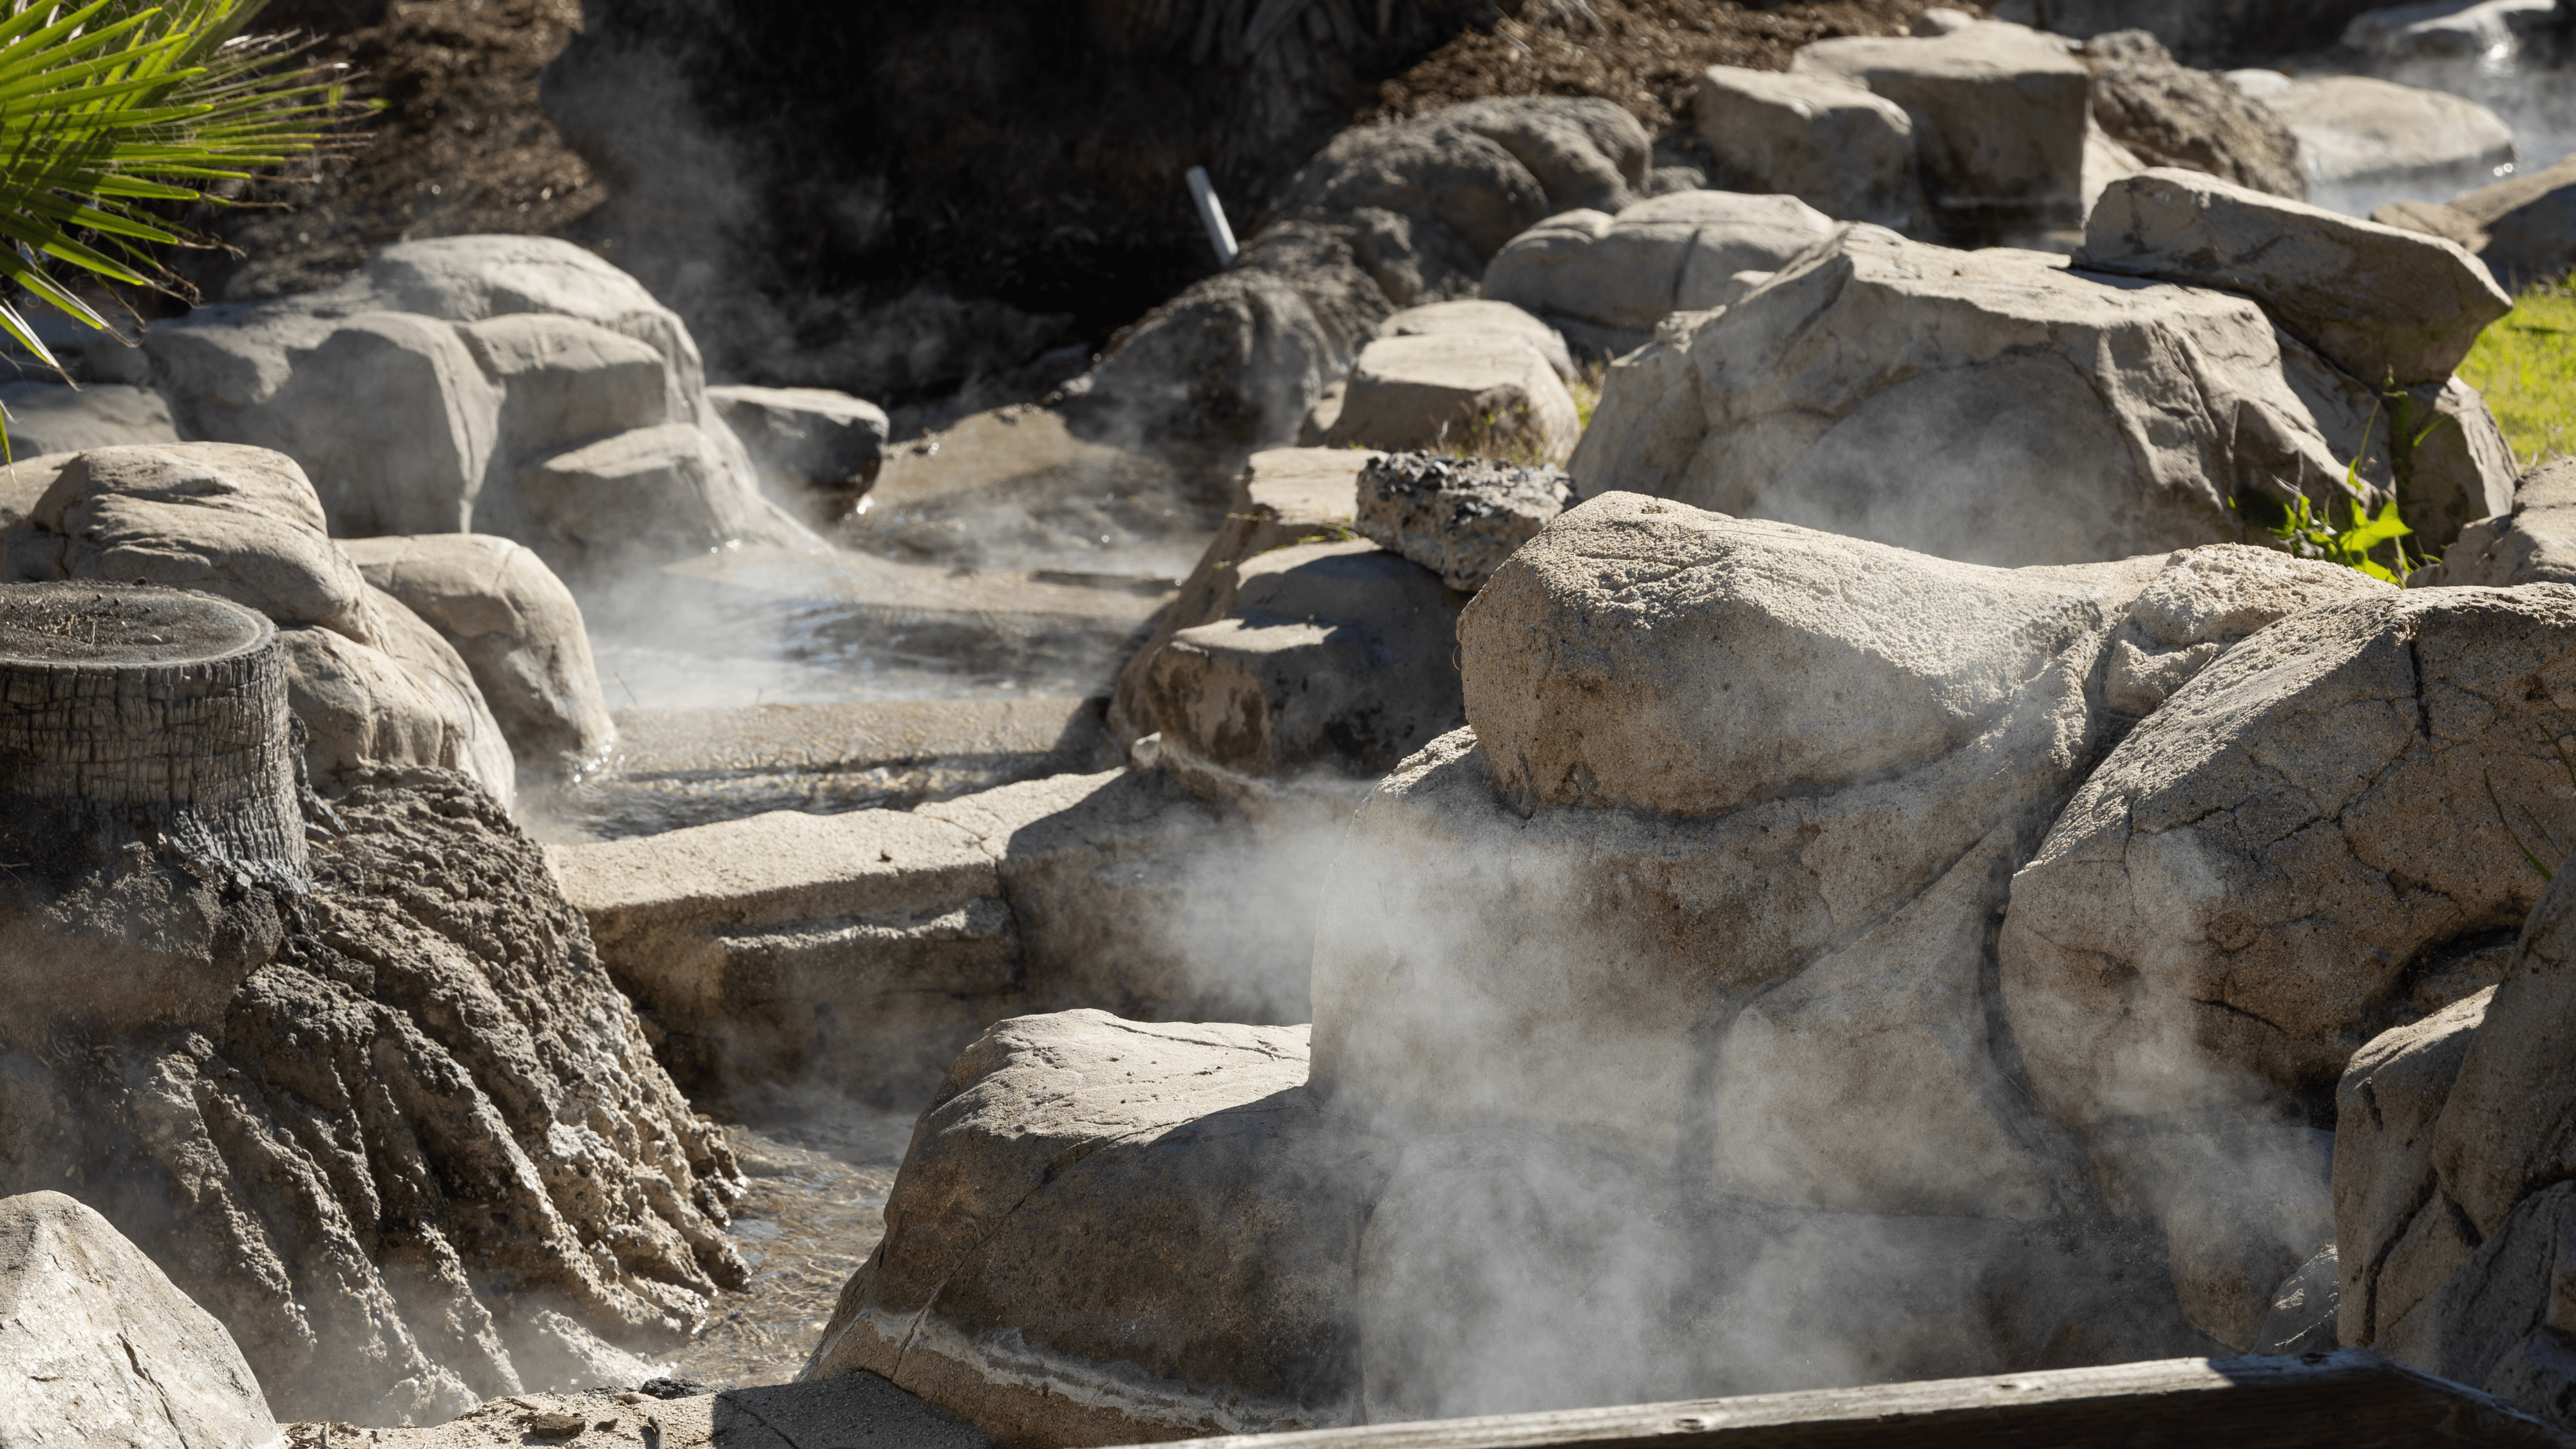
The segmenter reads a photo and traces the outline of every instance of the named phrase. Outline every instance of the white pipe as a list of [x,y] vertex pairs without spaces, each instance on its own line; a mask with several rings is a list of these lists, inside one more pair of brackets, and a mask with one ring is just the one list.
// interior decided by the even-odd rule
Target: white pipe
[[1218,256],[1221,267],[1230,267],[1237,257],[1238,247],[1220,202],[1204,167],[1193,166],[1186,172],[1186,179],[1212,245]]

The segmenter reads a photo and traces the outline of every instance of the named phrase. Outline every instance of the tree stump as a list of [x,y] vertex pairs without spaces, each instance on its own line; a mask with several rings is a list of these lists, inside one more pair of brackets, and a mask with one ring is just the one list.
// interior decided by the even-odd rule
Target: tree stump
[[307,860],[283,647],[272,621],[246,607],[205,594],[157,587],[66,582],[0,585],[0,853],[0,863],[21,879],[29,866],[58,881],[138,843],[288,890],[303,890]]

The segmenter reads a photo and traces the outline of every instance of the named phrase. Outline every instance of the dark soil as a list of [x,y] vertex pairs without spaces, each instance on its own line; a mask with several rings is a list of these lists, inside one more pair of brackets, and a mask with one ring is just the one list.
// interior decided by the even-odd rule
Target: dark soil
[[[1822,0],[1765,5],[1734,0],[1531,0],[1519,17],[1461,34],[1380,89],[1377,104],[1361,112],[1360,120],[1401,119],[1463,100],[1492,96],[1531,95],[1600,96],[1634,113],[1651,136],[1662,138],[1691,126],[1694,90],[1703,69],[1720,64],[1767,70],[1785,70],[1795,49],[1812,41],[1837,37],[1902,35],[1927,6],[1926,0]],[[1952,7],[1983,15],[1983,6],[1959,3]]]
[[586,163],[563,142],[538,105],[538,78],[579,27],[578,0],[406,0],[370,7],[339,0],[291,0],[263,11],[262,24],[317,35],[313,58],[352,66],[354,95],[384,100],[384,110],[362,124],[369,138],[349,153],[292,168],[286,176],[244,189],[238,208],[203,210],[190,219],[233,250],[181,254],[174,267],[210,300],[245,300],[325,288],[353,273],[371,249],[398,240],[475,233],[562,234],[605,196]]

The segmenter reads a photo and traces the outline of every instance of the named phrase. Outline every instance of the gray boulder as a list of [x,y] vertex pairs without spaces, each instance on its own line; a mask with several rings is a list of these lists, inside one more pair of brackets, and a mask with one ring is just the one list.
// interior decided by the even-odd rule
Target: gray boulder
[[2553,0],[2478,0],[2474,3],[2409,4],[2370,10],[2354,18],[2342,33],[2341,45],[2388,62],[2470,62],[2509,63],[2525,42],[2546,32],[2562,8]]
[[1420,452],[1373,458],[1359,473],[1357,528],[1365,537],[1437,574],[1450,589],[1468,595],[1480,590],[1496,568],[1568,504],[1570,493],[1562,473],[1552,468],[1521,468],[1474,459],[1444,458]]
[[762,478],[790,497],[817,490],[843,509],[875,481],[891,431],[888,416],[875,404],[828,389],[731,385],[708,388],[708,397],[715,410],[743,442]]
[[1913,235],[1928,224],[1912,120],[1902,106],[1836,76],[1774,72],[1715,65],[1703,73],[1695,98],[1695,125],[1729,182],[1747,191],[1793,196],[1833,219],[1870,222]]
[[1639,202],[1614,216],[1590,209],[1561,213],[1509,241],[1486,268],[1481,290],[1486,298],[1511,302],[1556,324],[1591,351],[1617,355],[1634,349],[1669,313],[1717,306],[1730,277],[1746,270],[1776,270],[1833,231],[1831,219],[1792,195],[1757,196],[1696,189]]
[[339,545],[371,586],[385,592],[433,628],[462,658],[519,762],[551,770],[578,769],[597,762],[617,738],[602,692],[580,608],[568,590],[531,550],[508,540],[476,533],[352,539]]
[[1527,311],[1508,302],[1469,298],[1418,305],[1398,311],[1377,326],[1376,336],[1387,337],[1460,334],[1497,335],[1518,339],[1539,350],[1559,376],[1570,383],[1578,375],[1563,334]]
[[2349,375],[2407,386],[2446,381],[2484,327],[2513,306],[2485,268],[2451,243],[2236,187],[2202,174],[2165,168],[2113,184],[2089,219],[2079,266],[2243,293]]
[[2483,186],[2452,198],[2448,203],[2400,202],[2372,212],[2372,220],[2443,237],[2478,256],[2503,285],[2514,288],[2556,281],[2576,269],[2576,156],[2546,168]]
[[1338,1134],[1304,1091],[1306,1028],[1140,1023],[1081,1009],[1000,1023],[961,1055],[921,1119],[886,1209],[887,1236],[845,1289],[801,1380],[873,1372],[1010,1444],[1100,1443],[1339,1426],[1360,1419],[1351,1263],[1375,1171],[1367,1152]]
[[285,1443],[257,1381],[225,1326],[174,1285],[147,1256],[91,1208],[56,1191],[37,1191],[0,1200],[0,1318],[11,1330],[0,1343],[0,1442],[80,1449],[277,1449]]
[[290,665],[289,706],[306,728],[305,765],[317,783],[331,784],[372,767],[430,766],[455,770],[473,779],[505,807],[516,797],[516,771],[510,747],[462,659],[446,641],[389,594],[369,590],[370,644],[319,626],[281,629]]
[[1847,38],[1816,41],[1797,50],[1791,74],[1822,75],[1856,84],[1903,107],[1912,120],[1935,225],[1942,233],[1990,244],[2079,228],[2083,219],[2082,179],[2090,89],[2090,75],[2060,41],[2017,25],[1983,21],[1931,38]]
[[2439,561],[2410,577],[2410,586],[2465,585],[2508,587],[2532,583],[2576,583],[2576,460],[2558,459],[2534,467],[2515,483],[2509,509],[2467,525]]
[[2517,159],[2512,129],[2493,111],[2463,97],[2362,75],[2325,75],[2295,79],[2276,93],[2259,97],[2297,137],[2311,201],[2358,213],[2394,195],[2440,195],[2490,182],[2497,168]]
[[2232,499],[2339,487],[2345,470],[2282,375],[2273,324],[2252,301],[2218,292],[2075,272],[2029,252],[1961,252],[1908,241],[1880,228],[1855,224],[1721,312],[1676,319],[1656,344],[1612,369],[1591,425],[1566,468],[1585,497],[1610,487],[1657,495],[1713,510],[1816,527],[1972,562],[2013,565],[2105,560],[2240,537]]
[[2128,29],[2095,36],[2084,46],[2083,60],[2091,71],[2091,113],[2099,127],[2149,166],[2190,168],[2254,190],[2304,200],[2308,189],[2295,136],[2275,113],[2217,74],[2178,65],[2150,31]]
[[1381,448],[1439,448],[1445,451],[1488,451],[1550,463],[1562,461],[1574,448],[1582,427],[1573,397],[1543,354],[1522,339],[1487,332],[1380,337],[1363,348],[1344,382],[1340,409],[1324,435],[1324,445]]
[[13,459],[127,444],[161,444],[181,442],[164,399],[149,389],[109,383],[92,383],[78,388],[39,381],[0,384],[0,408],[6,409],[8,446]]
[[[374,254],[358,277],[327,293],[210,307],[146,330],[143,347],[180,428],[192,436],[265,446],[294,458],[314,481],[333,532],[342,536],[483,531],[529,544],[561,572],[598,554],[598,531],[626,523],[658,525],[636,547],[667,550],[675,537],[812,545],[812,534],[759,496],[748,457],[706,398],[698,352],[677,317],[624,274],[570,243],[532,237],[461,237],[395,244]],[[594,519],[587,539],[566,540],[545,499],[523,497],[520,484],[532,463],[596,439],[672,427],[699,433],[708,463],[683,492],[619,519]]]
[[1254,443],[1289,441],[1324,388],[1348,369],[1384,319],[1405,307],[1474,296],[1488,261],[1512,238],[1555,212],[1582,207],[1616,213],[1646,188],[1652,148],[1629,113],[1600,98],[1516,98],[1469,101],[1399,123],[1353,128],[1326,145],[1285,185],[1266,225],[1248,240],[1235,266],[1184,291],[1125,331],[1091,372],[1067,386],[1068,396],[1183,436],[1221,436]]
[[1460,598],[1427,569],[1371,542],[1305,543],[1265,553],[1239,564],[1231,609],[1223,618],[1175,632],[1146,665],[1146,699],[1160,736],[1160,767],[1203,795],[1228,799],[1245,793],[1247,781],[1288,779],[1310,772],[1371,780],[1460,721],[1458,677],[1452,658]]

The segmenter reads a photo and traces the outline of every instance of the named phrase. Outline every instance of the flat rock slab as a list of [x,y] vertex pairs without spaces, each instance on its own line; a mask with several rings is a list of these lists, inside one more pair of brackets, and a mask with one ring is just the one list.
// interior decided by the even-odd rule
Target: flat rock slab
[[2080,266],[2232,291],[2254,298],[2269,314],[2345,372],[2368,383],[2391,377],[2401,386],[2445,381],[2485,327],[2511,309],[2512,301],[2483,266],[2450,241],[2339,215],[2308,204],[2237,187],[2196,172],[2159,167],[2109,186],[2089,219]]
[[666,1400],[636,1392],[532,1393],[496,1398],[443,1425],[367,1430],[354,1425],[301,1422],[283,1426],[286,1449],[357,1449],[360,1445],[397,1449],[525,1449],[531,1445],[584,1449],[793,1449],[991,1449],[991,1436],[875,1375],[861,1372],[812,1383],[760,1386]]

